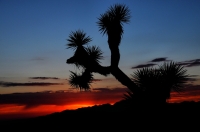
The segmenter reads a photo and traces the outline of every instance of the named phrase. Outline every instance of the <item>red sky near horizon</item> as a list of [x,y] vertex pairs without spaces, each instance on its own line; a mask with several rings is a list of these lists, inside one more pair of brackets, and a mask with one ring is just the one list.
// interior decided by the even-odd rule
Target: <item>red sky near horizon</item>
[[[126,93],[127,88],[117,88],[113,89],[105,88],[97,88],[92,91],[88,92],[84,92],[56,91],[57,92],[48,91],[44,92],[26,93],[4,94],[0,95],[0,120],[7,119],[23,118],[40,116],[50,114],[56,112],[60,112],[64,110],[71,109],[76,109],[78,108],[104,104],[108,103],[113,104],[123,99],[123,94]],[[200,89],[200,85],[188,85],[187,89],[191,89],[180,93],[174,92],[171,93],[171,99],[168,100],[168,102],[173,103],[187,101],[200,101],[200,95],[199,97],[200,92],[199,87]]]
[[[72,65],[66,64],[66,60],[74,55],[74,51],[66,48],[67,40],[71,32],[81,28],[86,34],[86,36],[90,36],[93,40],[87,45],[92,46],[99,46],[103,53],[104,58],[100,61],[103,66],[110,66],[110,51],[107,43],[108,39],[106,35],[101,34],[97,25],[98,18],[112,5],[116,4],[116,1],[98,1],[90,0],[83,2],[80,0],[69,0],[63,1],[51,0],[47,1],[23,0],[18,1],[14,0],[0,0],[0,85],[0,119],[6,119],[27,117],[43,115],[68,109],[74,109],[82,107],[108,103],[112,104],[122,99],[126,90],[114,77],[106,77],[94,74],[96,81],[92,87],[92,92],[81,92],[71,90],[68,84],[66,83],[71,71],[81,72],[81,70],[76,68]],[[200,56],[199,52],[200,46],[200,23],[200,1],[196,0],[192,0],[184,1],[180,0],[162,1],[158,0],[154,1],[144,0],[143,1],[137,0],[131,1],[118,0],[118,2],[126,5],[130,10],[131,14],[130,22],[123,25],[124,33],[120,45],[120,59],[119,68],[128,76],[139,68],[147,66],[156,66],[163,62],[172,61],[178,62],[188,70],[188,74],[194,77],[192,81],[193,83],[187,87],[186,91],[180,94],[172,92],[169,102],[200,101]]]

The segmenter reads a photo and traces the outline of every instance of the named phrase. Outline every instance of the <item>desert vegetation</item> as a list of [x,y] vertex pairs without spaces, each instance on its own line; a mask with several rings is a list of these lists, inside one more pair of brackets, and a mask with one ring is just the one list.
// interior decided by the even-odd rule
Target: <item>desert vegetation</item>
[[127,94],[124,94],[124,99],[129,102],[137,104],[165,104],[170,97],[170,92],[173,90],[180,92],[184,85],[187,81],[188,76],[184,67],[174,62],[166,62],[161,65],[157,68],[151,67],[146,67],[138,70],[132,74],[130,79],[118,66],[120,59],[120,53],[119,46],[121,42],[122,36],[124,32],[123,28],[123,24],[130,22],[130,12],[129,8],[125,5],[121,4],[116,4],[110,7],[105,13],[101,14],[98,20],[97,25],[99,26],[99,30],[103,35],[106,34],[108,39],[107,41],[111,54],[111,59],[110,66],[101,66],[100,61],[103,57],[102,52],[99,47],[95,46],[88,46],[87,44],[93,40],[82,30],[72,31],[67,40],[68,42],[67,47],[75,51],[73,56],[66,61],[69,64],[74,64],[78,68],[82,67],[83,71],[79,74],[71,71],[69,82],[72,87],[77,88],[81,90],[89,90],[93,79],[93,73],[98,73],[105,76],[111,74],[122,84],[127,87]]
[[73,64],[82,71],[78,73],[71,71],[69,78],[69,84],[73,87],[82,91],[89,91],[94,78],[93,73],[97,73],[106,77],[107,75],[111,74],[123,85],[127,87],[127,93],[121,96],[125,97],[121,101],[117,102],[113,105],[108,104],[104,104],[97,106],[82,108],[75,110],[66,110],[61,112],[35,118],[29,119],[6,121],[0,122],[2,128],[10,129],[10,126],[16,126],[15,130],[27,130],[27,128],[33,130],[38,130],[42,128],[46,130],[52,130],[54,127],[56,131],[71,130],[89,130],[93,131],[97,129],[100,130],[117,130],[122,129],[122,131],[138,130],[154,130],[164,128],[169,130],[178,128],[180,131],[184,124],[195,123],[195,119],[200,118],[199,112],[200,108],[199,103],[191,102],[174,103],[174,104],[167,103],[167,99],[169,99],[172,90],[179,92],[184,89],[184,84],[187,82],[188,78],[187,72],[184,67],[175,62],[166,62],[158,66],[157,68],[153,67],[146,67],[137,70],[130,75],[132,77],[127,76],[118,66],[120,59],[120,52],[119,47],[124,31],[122,26],[130,21],[130,10],[126,5],[120,4],[116,4],[109,7],[109,9],[98,18],[97,24],[100,32],[108,37],[107,43],[111,53],[111,61],[109,66],[101,66],[101,59],[103,59],[103,53],[99,46],[87,46],[92,40],[90,36],[87,36],[83,30],[72,31],[69,35],[67,46],[67,49],[72,49],[75,54],[66,61],[67,64]]

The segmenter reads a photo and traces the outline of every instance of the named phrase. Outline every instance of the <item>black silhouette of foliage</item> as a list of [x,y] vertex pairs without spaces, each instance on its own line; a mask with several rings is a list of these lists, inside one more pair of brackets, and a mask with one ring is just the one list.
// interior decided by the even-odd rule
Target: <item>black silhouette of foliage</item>
[[125,101],[126,100],[133,100],[134,96],[135,95],[131,92],[133,91],[126,91],[126,92],[123,97]]
[[103,59],[103,55],[102,57],[103,52],[101,50],[98,46],[90,46],[86,48],[86,50],[89,56],[91,61],[95,62],[100,63],[100,60]]
[[66,40],[70,43],[67,44],[68,48],[76,49],[78,46],[81,46],[86,44],[90,42],[91,41],[93,40],[88,36],[86,36],[86,32],[85,34],[82,30],[78,30],[74,32],[71,32],[69,36],[69,39]]
[[74,61],[73,62],[77,67],[81,67],[80,66],[84,68],[86,68],[90,60],[89,61],[89,56],[87,52],[85,47],[81,46],[77,48],[73,57],[69,59],[67,60],[71,60],[70,59]]
[[99,21],[97,23],[99,27],[99,31],[104,34],[110,32],[108,31],[113,29],[113,26],[117,25],[118,26],[120,30],[120,34],[124,33],[123,32],[122,25],[124,23],[128,23],[130,20],[130,10],[125,5],[119,4],[115,4],[115,5],[110,7],[108,11],[105,13],[100,15],[100,18],[98,18]]
[[120,54],[119,49],[118,47],[121,41],[121,39],[123,32],[123,23],[128,23],[130,20],[130,12],[127,6],[126,6],[122,4],[115,4],[115,5],[110,7],[103,15],[102,13],[98,19],[97,25],[99,26],[99,31],[104,34],[106,33],[108,37],[108,42],[107,40],[111,53],[111,66],[114,67],[118,67],[119,62],[120,58]]
[[[76,88],[80,88],[80,90],[86,89],[85,90],[91,89],[90,88],[90,86],[92,82],[93,77],[92,73],[87,70],[88,67],[95,66],[99,65],[101,59],[103,58],[102,53],[102,52],[99,47],[95,46],[88,46],[87,48],[79,47],[76,49],[75,54],[74,56],[69,59],[68,58],[68,62],[75,64],[75,65],[78,69],[80,66],[86,70],[80,74],[75,73],[71,71],[70,71],[71,73],[69,81],[69,83],[72,87]],[[105,72],[101,72],[102,75]],[[100,71],[102,71],[101,69]],[[106,73],[105,75],[107,75]]]
[[90,88],[91,82],[92,84],[93,76],[90,72],[86,71],[82,72],[82,74],[78,74],[74,72],[70,71],[71,73],[71,74],[69,78],[69,84],[74,88],[79,88],[81,90],[89,90]]
[[150,67],[145,67],[143,68],[138,70],[131,75],[132,76],[132,80],[138,85],[138,87],[142,88],[143,92],[144,91],[148,90],[148,88],[156,88],[160,86],[160,79],[161,75],[159,71],[152,67],[148,68]]
[[79,30],[70,33],[67,46],[75,51],[74,55],[66,61],[69,64],[74,64],[78,67],[82,67],[84,71],[80,74],[70,71],[71,73],[69,80],[70,85],[75,88],[79,88],[81,90],[89,90],[93,79],[93,72],[106,76],[109,74],[111,74],[122,84],[127,87],[129,91],[123,96],[127,100],[136,100],[136,102],[141,99],[143,101],[148,102],[153,102],[166,103],[166,99],[170,98],[170,93],[172,89],[178,92],[181,90],[188,79],[184,67],[175,62],[165,63],[157,68],[149,67],[140,69],[133,73],[131,79],[125,74],[120,70],[118,66],[120,58],[119,46],[123,32],[123,24],[130,22],[130,11],[126,5],[120,4],[115,4],[108,9],[104,14],[100,14],[97,24],[101,33],[107,34],[108,38],[108,43],[111,53],[111,65],[106,67],[100,65],[100,60],[103,59],[102,52],[99,47],[95,46],[91,46],[83,47],[87,44],[93,40],[88,36],[83,31]]
[[[147,98],[157,98],[157,100],[162,100],[161,98],[167,99],[170,98],[170,94],[171,90],[174,90],[178,92],[181,91],[182,88],[184,88],[184,84],[186,83],[188,79],[188,75],[186,73],[187,69],[186,71],[183,66],[182,66],[177,63],[170,61],[172,62],[167,63],[165,62],[164,64],[160,65],[158,69],[151,67],[146,67],[138,70],[131,75],[132,76],[132,80],[136,83],[139,88],[141,88]],[[129,99],[133,98],[133,91],[128,91],[127,94],[124,95],[124,98],[128,100]]]
[[99,27],[99,32],[100,30],[102,34],[103,33],[104,36],[105,32],[106,34],[109,26],[110,24],[111,26],[111,17],[110,19],[109,14],[105,14],[107,13],[103,14],[100,14],[100,18],[98,18],[99,20],[97,23]]
[[[103,59],[102,52],[99,47],[95,46],[91,46],[85,47],[82,45],[86,44],[91,41],[91,39],[88,35],[86,38],[86,34],[83,31],[80,30],[73,32],[69,35],[69,39],[66,39],[70,42],[67,44],[68,48],[76,49],[75,50],[74,56],[73,56],[67,60],[67,63],[72,64],[76,64],[74,65],[78,68],[82,67],[86,70],[80,74],[75,73],[71,71],[70,71],[71,73],[69,81],[69,83],[72,87],[76,88],[80,88],[80,90],[86,90],[90,89],[90,86],[92,82],[93,77],[92,73],[87,70],[86,69],[90,67],[99,65],[100,61],[100,59]],[[100,73],[105,73],[103,72],[102,72]],[[102,71],[101,69],[100,71]]]
[[127,23],[130,21],[130,16],[131,18],[130,14],[130,10],[124,5],[119,4],[115,4],[115,5],[110,7],[109,11],[108,11],[110,15],[113,20],[118,21],[121,23],[119,24],[123,24],[121,22]]
[[187,82],[189,75],[186,74],[187,70],[183,68],[185,67],[183,66],[171,61],[170,63],[166,63],[166,62],[162,65],[161,65],[159,69],[162,76],[162,82],[164,86],[169,87],[174,90],[178,92],[182,90],[184,84]]

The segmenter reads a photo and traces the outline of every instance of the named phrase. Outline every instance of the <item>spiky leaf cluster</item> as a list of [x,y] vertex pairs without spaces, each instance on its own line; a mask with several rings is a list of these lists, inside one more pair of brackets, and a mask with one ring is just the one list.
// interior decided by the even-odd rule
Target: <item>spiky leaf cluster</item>
[[117,26],[117,27],[120,32],[120,36],[123,32],[122,25],[124,23],[128,23],[130,20],[130,11],[127,6],[120,4],[115,4],[115,5],[110,7],[103,15],[102,13],[98,19],[99,21],[97,23],[99,27],[99,31],[104,34],[110,32],[108,31],[113,29],[113,26]]
[[162,81],[163,85],[170,87],[174,90],[178,92],[179,90],[180,92],[183,87],[183,83],[184,85],[187,81],[189,76],[186,74],[187,70],[181,65],[175,63],[175,62],[172,62],[168,63],[164,63],[164,64],[160,66],[160,71],[162,75]]
[[70,43],[67,44],[68,48],[76,49],[79,45],[80,46],[87,44],[91,41],[93,40],[88,36],[86,36],[86,32],[85,34],[82,30],[78,30],[74,32],[71,32],[69,36],[69,39],[66,40]]
[[89,90],[90,88],[91,82],[92,84],[93,76],[90,72],[86,71],[82,72],[82,74],[78,74],[74,72],[70,71],[71,73],[70,77],[69,78],[69,83],[72,87],[77,88],[79,88],[81,90]]
[[95,62],[100,63],[100,60],[103,59],[103,55],[102,57],[103,52],[101,50],[98,46],[90,46],[86,48],[86,50],[88,54],[91,61]]
[[144,67],[146,68],[143,68],[139,70],[138,70],[131,75],[132,76],[132,80],[138,85],[138,87],[142,88],[144,90],[149,90],[150,87],[151,89],[152,90],[159,87],[161,84],[161,75],[159,71],[160,70],[158,70],[154,68]]
[[100,18],[98,18],[99,20],[97,23],[99,27],[99,31],[102,31],[100,32],[104,34],[108,32],[109,27],[112,23],[112,20],[108,13],[104,13],[106,14],[102,14],[101,13]]
[[[170,97],[170,91],[173,90],[177,91],[178,92],[183,88],[188,79],[188,75],[186,73],[187,70],[184,69],[184,67],[176,63],[171,61],[171,62],[160,65],[158,69],[146,67],[138,70],[131,75],[132,76],[132,80],[138,85],[138,87],[142,88],[145,93],[150,95],[153,97],[158,96],[156,97],[160,96],[155,94],[161,94],[160,97],[164,95],[166,99]],[[124,96],[125,99],[129,99],[133,97],[133,91],[128,91]]]
[[110,17],[116,21],[119,21],[122,25],[122,22],[127,23],[130,21],[130,10],[125,5],[119,4],[115,4],[115,5],[110,7],[109,11],[108,11],[110,16],[112,16]]
[[123,99],[124,98],[126,100],[132,100],[134,97],[134,93],[133,95],[132,91],[126,91],[126,93],[122,95],[124,95]]

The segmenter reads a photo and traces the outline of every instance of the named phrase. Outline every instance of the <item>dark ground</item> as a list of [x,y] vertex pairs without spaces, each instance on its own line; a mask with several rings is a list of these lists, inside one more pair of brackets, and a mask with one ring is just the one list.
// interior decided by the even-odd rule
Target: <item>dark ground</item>
[[165,106],[155,106],[151,105],[145,106],[135,106],[129,107],[123,103],[117,103],[114,105],[104,104],[104,105],[82,108],[75,110],[68,110],[61,112],[35,118],[0,121],[0,130],[7,131],[43,131],[41,130],[50,131],[48,130],[55,131],[95,131],[141,131],[150,131],[150,130],[163,132],[161,131],[187,131],[191,132],[193,131],[200,132],[200,102],[185,102],[177,104],[168,104]]

